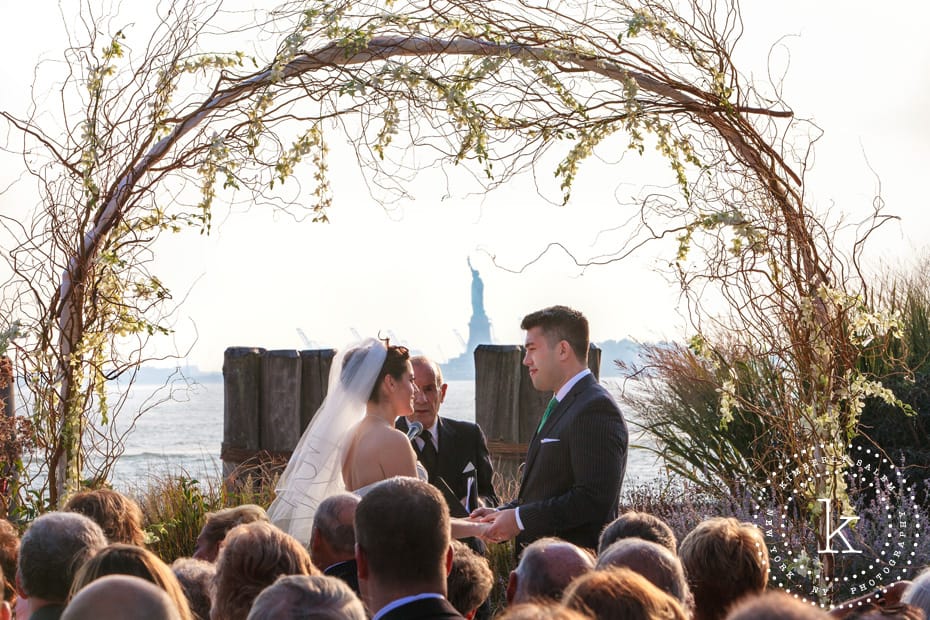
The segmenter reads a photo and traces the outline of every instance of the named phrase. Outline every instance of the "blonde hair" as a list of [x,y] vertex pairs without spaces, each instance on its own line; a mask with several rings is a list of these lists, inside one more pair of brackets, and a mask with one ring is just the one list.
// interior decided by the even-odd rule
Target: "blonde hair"
[[263,589],[275,582],[278,577],[285,575],[317,575],[321,574],[312,562],[308,552],[297,540],[269,523],[255,522],[236,526],[227,534],[216,564],[211,612],[211,618],[227,620],[245,620],[256,597]]
[[123,543],[115,543],[104,548],[83,564],[76,574],[72,584],[69,599],[74,597],[81,589],[100,578],[110,575],[125,575],[138,577],[150,582],[163,589],[175,603],[182,620],[193,620],[193,616],[186,596],[177,578],[168,566],[153,553],[141,547]]
[[687,616],[676,600],[652,584],[644,577],[627,568],[611,568],[606,570],[598,570],[579,577],[569,586],[563,598],[563,603],[568,607],[588,614],[601,620],[687,620]]

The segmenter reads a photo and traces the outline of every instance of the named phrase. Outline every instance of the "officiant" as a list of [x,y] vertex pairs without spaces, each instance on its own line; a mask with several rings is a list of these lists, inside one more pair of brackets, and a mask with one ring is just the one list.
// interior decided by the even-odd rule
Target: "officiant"
[[414,380],[418,388],[415,398],[413,415],[397,418],[395,425],[400,431],[408,433],[409,423],[419,422],[423,430],[412,439],[413,446],[418,458],[429,474],[429,482],[441,491],[454,517],[466,517],[475,508],[484,506],[495,507],[499,502],[492,486],[493,471],[485,436],[477,424],[438,416],[448,386],[443,381],[440,366],[425,356],[411,357],[414,373]]

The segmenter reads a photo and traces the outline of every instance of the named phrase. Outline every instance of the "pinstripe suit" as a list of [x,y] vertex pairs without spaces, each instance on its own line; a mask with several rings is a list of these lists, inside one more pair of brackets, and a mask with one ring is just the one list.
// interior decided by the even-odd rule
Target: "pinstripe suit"
[[544,425],[530,442],[517,499],[504,508],[519,507],[520,518],[525,528],[517,537],[518,549],[543,536],[557,536],[583,547],[596,548],[599,534],[605,525],[617,517],[620,488],[624,477],[628,448],[628,434],[625,422],[615,401],[591,374],[580,379],[557,405]]

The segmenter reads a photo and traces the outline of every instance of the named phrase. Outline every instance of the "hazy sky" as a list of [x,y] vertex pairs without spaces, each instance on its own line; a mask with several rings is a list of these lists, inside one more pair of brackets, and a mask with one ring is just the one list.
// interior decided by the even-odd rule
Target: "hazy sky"
[[[628,154],[620,164],[589,162],[577,177],[574,198],[566,208],[539,199],[530,178],[486,196],[447,195],[437,170],[423,171],[414,186],[415,198],[386,210],[371,199],[355,166],[330,133],[333,156],[330,163],[335,198],[328,225],[301,223],[270,211],[238,209],[214,223],[212,236],[184,235],[162,244],[155,270],[179,297],[187,296],[176,322],[176,347],[186,349],[199,334],[188,360],[204,369],[219,369],[226,346],[302,347],[297,328],[322,345],[340,346],[352,338],[352,328],[365,335],[391,331],[410,345],[443,359],[462,352],[455,330],[467,337],[470,285],[469,256],[485,281],[485,302],[498,343],[521,342],[519,319],[526,312],[558,302],[576,306],[590,316],[594,340],[631,336],[641,339],[674,338],[684,329],[675,288],[657,273],[673,255],[668,247],[653,246],[627,262],[581,271],[557,251],[517,275],[495,266],[518,269],[554,241],[565,242],[582,257],[600,253],[620,243],[615,233],[597,234],[625,222],[632,214],[616,202],[638,194],[647,169],[667,169],[657,157],[643,163]],[[813,119],[825,133],[816,146],[815,164],[807,179],[811,206],[857,222],[869,214],[879,181],[889,211],[903,218],[876,238],[871,254],[874,261],[906,259],[925,247],[928,222],[924,184],[930,159],[930,47],[925,44],[930,7],[922,1],[877,4],[834,0],[770,2],[744,1],[744,34],[736,56],[745,74],[765,80],[767,67],[784,76],[784,98],[799,117]],[[20,113],[37,58],[56,56],[62,45],[56,2],[4,3],[0,106]],[[0,172],[3,187],[18,173],[7,156]],[[13,209],[11,194],[0,196],[0,210]],[[37,36],[35,27],[44,12],[49,25]]]

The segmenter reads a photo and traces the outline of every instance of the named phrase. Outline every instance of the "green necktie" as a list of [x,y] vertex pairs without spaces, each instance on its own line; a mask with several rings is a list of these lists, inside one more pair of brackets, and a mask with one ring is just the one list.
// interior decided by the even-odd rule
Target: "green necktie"
[[547,406],[537,429],[537,433],[539,433],[546,422],[549,416],[559,402],[554,396],[549,402]]

